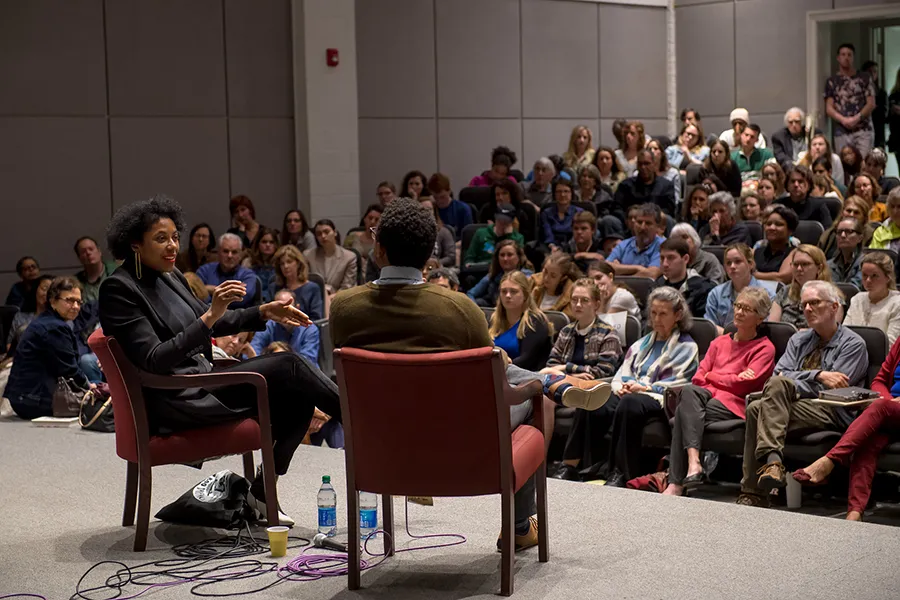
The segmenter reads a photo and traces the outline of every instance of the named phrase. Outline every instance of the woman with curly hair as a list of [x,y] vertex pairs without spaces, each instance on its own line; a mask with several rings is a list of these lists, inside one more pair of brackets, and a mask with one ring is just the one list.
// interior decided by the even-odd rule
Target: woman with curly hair
[[[131,363],[144,372],[166,375],[237,371],[258,373],[266,379],[271,417],[275,473],[265,473],[267,478],[286,474],[293,455],[303,439],[316,406],[339,422],[341,416],[337,386],[304,357],[286,353],[256,357],[227,368],[213,367],[210,361],[212,338],[265,329],[268,319],[290,326],[308,326],[311,320],[288,301],[276,301],[245,309],[228,310],[230,303],[242,300],[247,290],[241,282],[228,280],[216,287],[209,307],[196,300],[183,276],[174,268],[184,224],[182,207],[169,197],[159,196],[124,206],[114,215],[106,231],[111,252],[123,264],[101,284],[99,299],[100,322],[105,334],[114,337]],[[152,435],[165,435],[182,430],[222,424],[258,415],[255,395],[247,393],[246,384],[208,390],[196,387],[177,391],[145,388],[144,393]],[[265,516],[267,500],[277,504],[277,498],[267,498],[261,469],[252,483],[247,502]],[[279,510],[276,517],[283,525],[294,522]]]
[[427,185],[427,176],[419,170],[414,170],[407,173],[402,180],[400,197],[408,197],[418,201],[421,197],[430,195]]
[[515,153],[506,146],[498,146],[491,151],[491,169],[484,172],[480,175],[473,177],[469,183],[469,187],[485,187],[490,186],[497,182],[507,179],[517,184],[516,179],[509,173],[512,167],[517,161],[517,157]]

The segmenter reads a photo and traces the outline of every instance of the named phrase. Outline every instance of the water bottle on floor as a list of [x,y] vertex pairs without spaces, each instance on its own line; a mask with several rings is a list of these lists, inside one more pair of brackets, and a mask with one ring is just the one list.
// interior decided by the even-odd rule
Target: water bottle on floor
[[377,494],[360,491],[359,496],[360,530],[360,536],[363,540],[377,528]]
[[330,476],[326,475],[322,477],[322,485],[317,495],[318,515],[318,532],[330,537],[336,535],[336,493],[330,482]]

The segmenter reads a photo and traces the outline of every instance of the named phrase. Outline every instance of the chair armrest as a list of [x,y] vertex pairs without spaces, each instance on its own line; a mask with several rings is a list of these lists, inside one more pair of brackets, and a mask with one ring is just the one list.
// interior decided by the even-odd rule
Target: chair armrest
[[257,373],[249,372],[236,372],[181,375],[160,375],[144,372],[140,372],[140,384],[149,388],[175,390],[200,387],[205,388],[213,388],[241,384],[248,384],[265,389],[266,385],[265,377]]
[[672,386],[666,388],[664,395],[664,408],[668,418],[674,418],[677,408],[680,403],[681,393],[685,386]]
[[505,403],[511,406],[520,404],[530,399],[543,396],[543,383],[539,380],[533,380],[517,386],[506,385],[504,389],[504,399]]
[[226,358],[218,358],[212,360],[212,365],[218,367],[227,367],[236,364],[240,363],[241,361],[237,359],[232,357]]

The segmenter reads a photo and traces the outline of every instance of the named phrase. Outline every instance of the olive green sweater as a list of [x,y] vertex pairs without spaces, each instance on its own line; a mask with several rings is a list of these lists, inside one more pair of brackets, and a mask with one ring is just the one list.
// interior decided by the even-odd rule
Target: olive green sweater
[[330,309],[330,326],[335,347],[350,347],[389,353],[427,353],[463,350],[494,345],[483,313],[464,293],[451,291],[433,284],[379,285],[370,283],[339,292],[333,299]]

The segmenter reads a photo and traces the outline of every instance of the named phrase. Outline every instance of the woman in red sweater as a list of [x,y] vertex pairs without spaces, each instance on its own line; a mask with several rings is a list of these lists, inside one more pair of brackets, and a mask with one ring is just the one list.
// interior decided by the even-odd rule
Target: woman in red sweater
[[900,337],[893,345],[886,359],[872,384],[871,389],[882,396],[874,402],[853,421],[837,444],[825,455],[807,467],[794,472],[793,477],[801,483],[818,484],[825,481],[837,462],[850,468],[847,520],[860,521],[871,494],[871,486],[880,452],[890,443],[891,433],[900,433]]
[[702,485],[704,474],[700,459],[700,449],[705,425],[711,422],[746,417],[745,395],[761,390],[773,371],[775,347],[760,327],[771,309],[772,302],[766,290],[756,287],[747,287],[739,294],[734,304],[734,321],[737,331],[733,334],[724,334],[713,341],[692,380],[692,384],[683,388],[675,415],[670,456],[669,485],[663,493],[669,495],[682,495],[684,491]]

